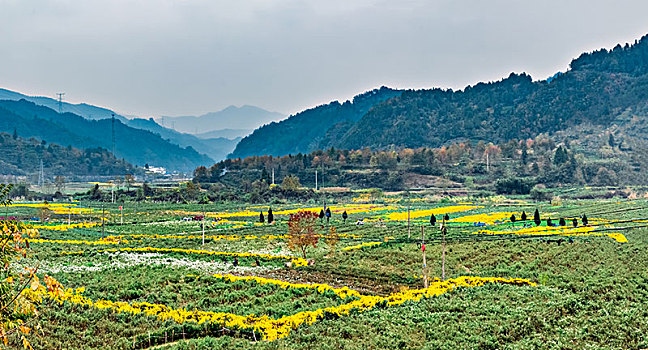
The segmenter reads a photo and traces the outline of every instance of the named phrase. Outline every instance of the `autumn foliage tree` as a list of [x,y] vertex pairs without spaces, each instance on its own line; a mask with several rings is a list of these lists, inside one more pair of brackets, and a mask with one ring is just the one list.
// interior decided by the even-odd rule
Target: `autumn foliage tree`
[[[3,345],[15,348],[19,341],[24,348],[32,349],[27,337],[37,326],[33,318],[38,314],[37,307],[41,300],[40,295],[33,293],[46,287],[51,293],[61,293],[61,286],[52,278],[45,276],[45,286],[41,285],[36,273],[37,269],[28,267],[18,268],[15,263],[27,256],[29,249],[28,237],[34,237],[38,234],[36,230],[27,225],[15,221],[5,220],[0,220],[0,349]],[[0,184],[0,205],[7,205],[11,202],[7,195],[12,188],[12,184]]]
[[303,257],[306,258],[306,250],[309,246],[316,247],[319,238],[316,233],[318,214],[307,211],[300,211],[289,216],[288,227],[287,242],[290,249],[300,251]]

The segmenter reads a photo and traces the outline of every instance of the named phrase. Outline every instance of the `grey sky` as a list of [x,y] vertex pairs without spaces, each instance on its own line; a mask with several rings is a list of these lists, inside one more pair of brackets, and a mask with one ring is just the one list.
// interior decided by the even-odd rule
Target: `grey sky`
[[234,105],[249,104],[288,114],[336,99],[347,99],[360,92],[383,85],[400,88],[446,87],[459,88],[481,81],[497,80],[513,71],[526,71],[536,79],[543,79],[557,71],[566,69],[570,60],[581,52],[633,41],[648,32],[648,1],[553,0],[531,1],[457,1],[414,1],[324,0],[320,1],[258,0],[247,1],[179,0],[0,0],[0,86],[26,93],[54,97],[56,92],[65,91],[68,102],[85,102],[112,108],[123,113],[142,115],[196,115]]

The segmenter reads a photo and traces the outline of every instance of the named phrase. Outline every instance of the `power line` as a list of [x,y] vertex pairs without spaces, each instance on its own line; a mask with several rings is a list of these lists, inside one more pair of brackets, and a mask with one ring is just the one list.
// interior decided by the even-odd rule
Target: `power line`
[[58,94],[58,110],[59,114],[62,113],[62,99],[65,94],[64,92],[56,93],[57,96]]

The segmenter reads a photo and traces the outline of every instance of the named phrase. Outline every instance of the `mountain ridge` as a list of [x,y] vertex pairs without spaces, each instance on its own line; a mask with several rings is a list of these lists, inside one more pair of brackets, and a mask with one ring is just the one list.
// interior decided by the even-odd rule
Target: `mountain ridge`
[[245,129],[265,123],[269,120],[275,120],[285,118],[282,113],[268,111],[259,107],[248,105],[243,105],[239,107],[231,105],[219,111],[206,113],[199,116],[162,116],[157,118],[165,126],[171,123],[173,129],[183,132],[193,134],[204,133],[227,128],[234,129]]
[[[545,80],[535,81],[526,73],[512,73],[507,77],[495,82],[480,82],[456,91],[438,88],[402,91],[398,94],[378,101],[357,118],[345,118],[337,101],[300,112],[278,123],[271,123],[256,130],[239,143],[230,158],[268,155],[279,156],[332,148],[357,149],[368,147],[374,149],[440,147],[459,141],[505,142],[512,139],[532,138],[542,133],[552,133],[585,123],[592,123],[606,127],[615,120],[616,115],[629,108],[638,109],[648,98],[648,34],[632,44],[617,45],[612,49],[602,49],[583,53],[571,61],[569,69]],[[329,122],[322,124],[321,118]]]
[[[33,137],[51,143],[80,148],[92,148],[101,147],[105,149],[112,149],[111,119],[89,120],[69,112],[60,114],[52,109],[24,100],[15,101],[7,100],[0,100],[0,131],[11,133],[15,131],[23,137]],[[116,151],[116,156],[124,159],[133,164],[142,166],[146,164],[161,166],[174,170],[189,172],[198,165],[214,162],[211,158],[201,154],[191,147],[182,148],[165,140],[159,135],[146,130],[133,128],[123,123],[120,119],[115,119]]]

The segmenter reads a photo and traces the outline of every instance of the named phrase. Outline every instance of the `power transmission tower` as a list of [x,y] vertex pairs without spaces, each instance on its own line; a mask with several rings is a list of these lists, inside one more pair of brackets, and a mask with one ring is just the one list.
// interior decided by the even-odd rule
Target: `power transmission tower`
[[59,114],[62,113],[62,99],[65,94],[66,93],[62,92],[60,93],[56,93],[58,96],[58,110]]
[[113,113],[112,116],[112,152],[114,157],[116,157],[115,150],[115,117]]

